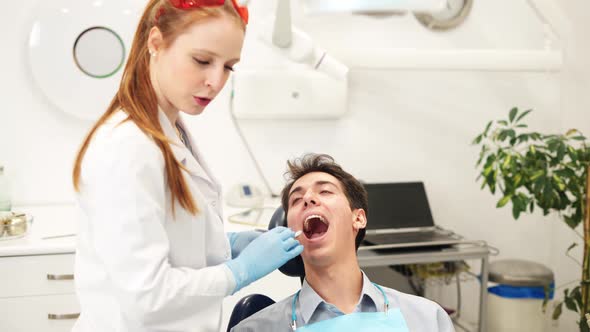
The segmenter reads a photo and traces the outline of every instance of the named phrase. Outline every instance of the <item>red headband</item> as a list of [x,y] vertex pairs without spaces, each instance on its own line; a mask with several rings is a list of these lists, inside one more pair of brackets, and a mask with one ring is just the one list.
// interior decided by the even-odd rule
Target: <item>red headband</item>
[[[172,6],[178,9],[184,10],[188,10],[201,7],[218,7],[224,5],[225,0],[168,0]],[[238,5],[237,0],[231,0],[234,7],[244,24],[248,24],[249,17],[249,13],[247,7]],[[162,6],[158,11],[155,18],[157,22],[164,13],[164,9]]]

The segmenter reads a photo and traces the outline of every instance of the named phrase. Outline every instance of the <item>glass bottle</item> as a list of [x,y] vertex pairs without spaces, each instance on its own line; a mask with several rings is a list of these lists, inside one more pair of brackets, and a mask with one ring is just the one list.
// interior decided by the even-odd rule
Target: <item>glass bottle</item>
[[0,211],[10,211],[12,206],[11,205],[10,188],[8,179],[4,172],[4,166],[0,165]]

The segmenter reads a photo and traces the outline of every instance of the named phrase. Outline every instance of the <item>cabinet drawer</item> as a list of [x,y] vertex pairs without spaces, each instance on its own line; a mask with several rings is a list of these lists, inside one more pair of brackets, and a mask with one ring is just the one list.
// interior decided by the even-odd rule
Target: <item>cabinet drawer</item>
[[[0,311],[1,315],[0,324],[0,331],[7,332],[29,332],[33,331],[54,332],[70,332],[77,318],[70,318],[64,319],[64,317],[71,316],[79,313],[79,305],[75,294],[59,295],[10,298],[0,298]],[[47,318],[49,314],[54,315],[54,319]]]
[[46,295],[72,293],[74,292],[73,274],[74,268],[74,254],[61,254],[59,255],[49,255],[6,257],[0,257],[0,298],[22,296]]

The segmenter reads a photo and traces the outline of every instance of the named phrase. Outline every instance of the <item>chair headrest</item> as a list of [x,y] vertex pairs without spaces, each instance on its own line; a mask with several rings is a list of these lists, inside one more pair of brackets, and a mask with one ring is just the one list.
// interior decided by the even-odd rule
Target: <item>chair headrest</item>
[[[303,262],[301,256],[299,255],[286,263],[281,267],[279,269],[282,273],[288,276],[295,277],[305,277],[305,271]],[[287,223],[286,216],[285,212],[281,206],[279,206],[274,213],[271,218],[268,228],[269,230],[278,226],[282,226],[287,227]]]

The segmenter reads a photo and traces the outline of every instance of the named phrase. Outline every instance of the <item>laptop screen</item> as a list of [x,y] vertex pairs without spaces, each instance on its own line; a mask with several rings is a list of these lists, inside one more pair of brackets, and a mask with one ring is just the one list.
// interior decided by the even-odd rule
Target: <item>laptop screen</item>
[[376,230],[398,228],[433,227],[434,223],[428,202],[423,182],[408,182],[406,183],[365,183],[364,186],[368,193],[369,210],[367,217],[367,230]]

